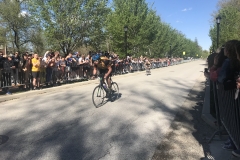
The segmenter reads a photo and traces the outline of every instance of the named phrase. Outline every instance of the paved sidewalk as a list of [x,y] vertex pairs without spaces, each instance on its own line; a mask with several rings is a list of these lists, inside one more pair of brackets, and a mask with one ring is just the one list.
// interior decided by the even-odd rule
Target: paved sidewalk
[[[179,110],[170,128],[168,133],[161,143],[156,149],[155,153],[152,160],[179,160],[177,159],[186,160],[193,160],[197,159],[208,160],[234,160],[239,159],[232,156],[231,151],[227,151],[222,149],[222,145],[228,137],[224,136],[221,139],[217,136],[214,137],[211,143],[207,143],[215,131],[215,127],[207,122],[215,121],[213,118],[206,114],[203,121],[202,114],[202,109],[209,106],[205,105],[209,103],[209,98],[205,98],[206,93],[205,92],[205,84],[206,80],[203,73],[199,78],[190,92],[183,106]],[[206,118],[208,120],[206,123]]]

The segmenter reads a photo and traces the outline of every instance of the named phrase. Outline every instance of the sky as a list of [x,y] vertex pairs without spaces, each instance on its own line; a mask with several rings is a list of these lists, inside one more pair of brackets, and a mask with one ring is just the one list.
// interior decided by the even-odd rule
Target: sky
[[173,28],[179,31],[185,35],[187,36],[185,37],[194,41],[197,38],[199,46],[201,46],[203,50],[209,50],[210,47],[212,42],[209,36],[209,30],[213,23],[214,18],[213,20],[212,14],[217,11],[217,6],[218,0],[146,0],[146,1],[153,9],[157,11],[157,15],[161,16],[161,21],[166,23],[168,24]]

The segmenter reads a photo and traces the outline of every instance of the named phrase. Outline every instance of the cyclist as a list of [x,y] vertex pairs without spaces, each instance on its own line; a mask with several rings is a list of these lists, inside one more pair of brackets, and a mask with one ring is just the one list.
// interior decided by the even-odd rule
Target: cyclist
[[98,69],[100,74],[104,74],[104,80],[106,80],[108,87],[109,90],[111,90],[111,82],[110,78],[112,70],[112,64],[110,59],[108,58],[110,57],[109,53],[106,52],[104,53],[100,56],[100,54],[96,54],[92,57],[93,65],[93,75],[96,76],[97,72]]
[[147,57],[145,60],[145,64],[147,75],[149,73],[150,74],[151,73],[150,70],[151,63],[150,62]]

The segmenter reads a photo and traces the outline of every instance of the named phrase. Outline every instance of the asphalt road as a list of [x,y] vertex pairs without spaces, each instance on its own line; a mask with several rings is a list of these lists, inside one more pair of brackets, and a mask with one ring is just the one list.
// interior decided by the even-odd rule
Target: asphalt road
[[205,61],[197,60],[188,63],[152,70],[152,75],[146,77],[145,72],[141,72],[114,77],[112,79],[118,83],[120,91],[120,98],[113,102],[109,102],[99,108],[95,108],[92,103],[91,96],[93,89],[97,85],[97,81],[93,81],[85,85],[81,85],[77,83],[68,88],[55,87],[53,92],[38,94],[38,91],[30,91],[27,96],[21,98],[0,103],[0,160],[13,160],[17,159],[22,160],[36,160],[40,159],[49,160],[96,160],[100,159],[115,160],[144,160],[151,159],[157,146],[160,144],[176,114],[179,108],[181,107],[197,79],[203,73]]

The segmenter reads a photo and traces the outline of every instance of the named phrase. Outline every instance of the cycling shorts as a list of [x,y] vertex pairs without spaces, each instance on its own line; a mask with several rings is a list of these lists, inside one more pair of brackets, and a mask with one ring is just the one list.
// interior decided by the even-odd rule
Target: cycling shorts
[[[101,74],[105,74],[104,75],[108,72],[108,69],[99,69],[99,73]],[[109,76],[112,76],[112,74],[111,72]]]

